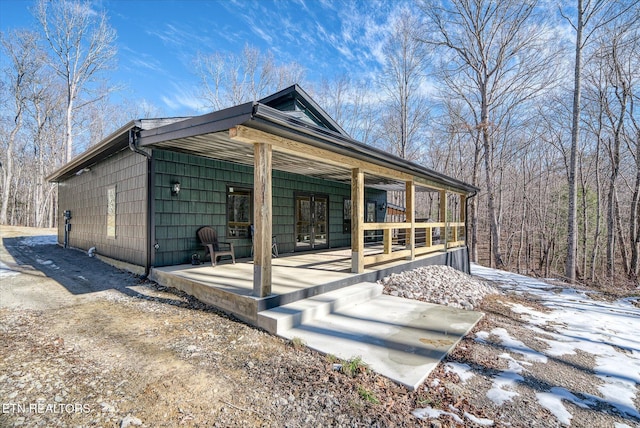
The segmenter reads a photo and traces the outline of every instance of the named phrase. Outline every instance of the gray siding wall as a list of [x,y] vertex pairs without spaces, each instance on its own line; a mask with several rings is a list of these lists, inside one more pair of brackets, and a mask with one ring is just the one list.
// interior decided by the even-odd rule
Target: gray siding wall
[[[220,240],[233,242],[237,257],[251,256],[251,241],[246,238],[230,238],[226,236],[226,191],[228,185],[253,189],[253,167],[174,152],[154,150],[155,172],[155,240],[159,246],[154,255],[153,266],[162,266],[189,263],[192,254],[198,252],[202,258],[204,252],[196,237],[196,231],[200,226],[207,225],[216,228]],[[350,197],[350,186],[343,183],[312,178],[280,171],[273,171],[272,205],[273,211],[273,233],[277,238],[280,253],[293,252],[295,247],[294,212],[294,193],[309,193],[327,195],[329,199],[329,246],[332,248],[350,246],[350,233],[343,233],[343,200]],[[386,200],[386,192],[366,189],[366,198],[382,202]],[[180,182],[181,188],[179,195],[171,195],[171,184],[176,181]]]
[[[94,166],[88,171],[59,183],[59,215],[58,240],[61,245],[64,241],[64,210],[72,210],[72,228],[69,234],[69,246],[86,250],[95,246],[99,254],[136,265],[144,266],[146,262],[146,218],[147,194],[146,175],[147,169],[146,158],[130,151],[126,150],[116,154]],[[107,237],[107,190],[116,186],[116,238]]]

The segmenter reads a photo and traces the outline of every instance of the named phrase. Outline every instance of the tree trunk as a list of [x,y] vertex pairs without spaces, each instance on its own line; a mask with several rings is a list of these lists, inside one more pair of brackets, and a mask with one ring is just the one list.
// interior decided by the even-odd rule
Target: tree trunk
[[607,198],[607,235],[606,258],[606,274],[608,278],[612,278],[614,276],[615,268],[615,208],[614,204],[615,188],[615,183],[614,174],[612,173],[609,182],[609,188]]
[[491,240],[490,252],[492,253],[496,268],[500,269],[504,268],[500,246],[500,227],[498,220],[495,199],[496,193],[493,178],[494,173],[493,164],[493,147],[489,130],[489,111],[487,102],[488,98],[486,83],[488,78],[484,75],[484,81],[481,85],[481,129],[484,152],[486,183],[488,202],[488,212]]
[[13,178],[13,155],[14,157],[13,149],[16,136],[22,124],[22,109],[19,108],[14,121],[15,125],[10,134],[7,145],[6,160],[6,164],[2,166],[4,174],[3,184],[2,201],[0,207],[0,224],[9,224],[7,213]]
[[517,254],[517,263],[516,268],[518,273],[523,273],[521,263],[522,252],[525,244],[525,224],[527,216],[527,211],[526,207],[527,203],[527,184],[526,169],[525,160],[523,159],[522,163],[523,171],[522,184],[523,182],[522,193],[522,203],[520,225],[520,232],[518,249]]
[[600,172],[599,168],[600,160],[600,136],[598,136],[596,151],[595,168],[596,196],[596,214],[594,240],[591,255],[591,270],[590,277],[591,281],[595,281],[596,277],[596,266],[599,249],[599,241],[601,233],[602,209],[601,196],[602,192],[601,187]]
[[[477,200],[478,196],[477,196],[471,200],[471,236],[472,237],[471,256],[472,261],[478,263],[478,204]],[[474,137],[475,141],[474,160],[472,174],[472,183],[474,186],[478,186],[480,166],[481,146],[476,136]]]
[[72,136],[73,128],[72,124],[73,118],[73,97],[70,88],[69,91],[66,109],[65,128],[65,145],[66,161],[67,163],[71,161],[73,157],[73,134]]
[[619,208],[618,198],[616,193],[614,193],[615,218],[616,226],[616,231],[618,236],[618,240],[624,272],[628,274],[629,270],[629,260],[628,249],[624,235],[623,230]]
[[578,0],[577,13],[576,39],[575,52],[574,83],[572,114],[572,124],[571,139],[570,160],[568,174],[568,208],[567,231],[567,252],[565,268],[565,277],[571,282],[575,282],[576,278],[577,232],[577,209],[576,205],[577,199],[577,154],[579,139],[580,121],[579,123],[581,107],[580,105],[581,93],[581,67],[582,47],[583,17],[584,12],[583,7],[583,0]]
[[586,180],[584,176],[583,163],[581,160],[579,168],[580,172],[581,200],[582,209],[581,212],[582,218],[581,249],[582,255],[581,260],[580,279],[586,277],[587,271],[587,258],[588,236],[588,228],[589,224],[588,219],[588,208],[587,189]]
[[[638,280],[639,268],[640,234],[639,215],[640,189],[640,131],[638,131],[636,137],[636,154],[635,159],[636,175],[633,194],[631,203],[629,225],[629,235],[631,242],[631,257],[628,275],[631,280]],[[633,110],[631,110],[631,114],[633,114]]]

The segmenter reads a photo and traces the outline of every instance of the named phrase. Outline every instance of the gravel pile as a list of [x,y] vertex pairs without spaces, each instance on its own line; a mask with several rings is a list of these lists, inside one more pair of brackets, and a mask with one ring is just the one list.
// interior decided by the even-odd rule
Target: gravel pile
[[386,277],[379,281],[384,287],[384,293],[390,295],[471,310],[477,307],[486,295],[501,293],[497,288],[484,281],[466,274],[448,266],[427,266]]

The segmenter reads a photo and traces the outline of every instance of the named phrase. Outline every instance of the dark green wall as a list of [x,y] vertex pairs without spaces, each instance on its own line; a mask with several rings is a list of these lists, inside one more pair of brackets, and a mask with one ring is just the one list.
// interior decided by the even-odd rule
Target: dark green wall
[[[154,150],[154,166],[155,240],[160,247],[155,251],[154,266],[162,266],[189,263],[194,252],[198,252],[203,258],[204,252],[197,239],[196,232],[200,226],[209,225],[217,229],[220,241],[230,241],[234,243],[237,257],[250,257],[251,243],[249,238],[226,238],[226,191],[228,185],[253,188],[253,167],[174,152]],[[343,233],[343,200],[350,197],[350,186],[342,183],[312,178],[279,171],[273,171],[272,203],[273,207],[273,234],[277,236],[280,254],[293,252],[295,244],[294,229],[294,193],[299,192],[323,194],[329,196],[329,244],[331,248],[350,246],[350,233]],[[386,192],[366,188],[365,197],[369,200],[376,200],[380,204],[386,200]],[[180,182],[181,190],[177,196],[171,194],[171,186],[174,181]]]

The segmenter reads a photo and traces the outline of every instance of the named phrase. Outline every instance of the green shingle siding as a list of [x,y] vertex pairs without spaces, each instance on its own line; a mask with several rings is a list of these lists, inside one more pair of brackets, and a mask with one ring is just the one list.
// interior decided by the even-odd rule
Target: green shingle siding
[[[251,243],[249,238],[227,238],[226,233],[226,193],[228,185],[246,188],[253,188],[253,168],[246,166],[191,155],[155,150],[154,154],[155,162],[155,237],[160,247],[155,253],[155,266],[189,263],[194,252],[198,252],[202,258],[204,253],[196,238],[196,231],[200,226],[209,225],[216,229],[221,240],[234,242],[237,257],[248,257],[251,253]],[[293,252],[295,247],[294,228],[294,192],[323,194],[329,196],[329,243],[331,247],[342,247],[350,245],[350,234],[342,233],[342,220],[343,199],[350,197],[350,185],[273,170],[272,206],[273,210],[273,233],[277,236],[279,251],[283,253]],[[367,189],[366,194],[369,199],[386,197],[385,192]],[[180,181],[181,190],[178,196],[171,195],[171,186],[174,181]]]

